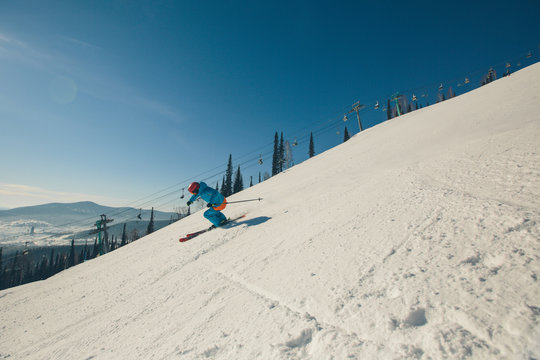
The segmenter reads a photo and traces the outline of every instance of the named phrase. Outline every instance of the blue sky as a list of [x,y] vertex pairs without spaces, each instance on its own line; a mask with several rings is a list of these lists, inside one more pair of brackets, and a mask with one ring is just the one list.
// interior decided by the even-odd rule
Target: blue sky
[[[415,1],[411,2],[317,1],[14,1],[0,0],[0,153],[0,207],[15,207],[45,203],[90,200],[113,206],[127,205],[140,206],[144,197],[154,206],[167,210],[184,203],[177,199],[181,189],[191,181],[222,172],[231,153],[235,167],[241,164],[245,184],[270,168],[274,132],[283,132],[286,140],[301,142],[293,151],[296,163],[306,160],[308,149],[306,138],[314,130],[317,153],[340,143],[344,124],[352,134],[359,130],[356,122],[336,123],[356,100],[366,104],[383,103],[394,91],[435,88],[437,84],[500,64],[537,48],[540,41],[540,4],[537,0],[499,1]],[[367,126],[383,120],[386,114],[369,112],[364,116]],[[263,166],[255,164],[259,153],[266,157]],[[212,186],[220,176],[207,179]]]

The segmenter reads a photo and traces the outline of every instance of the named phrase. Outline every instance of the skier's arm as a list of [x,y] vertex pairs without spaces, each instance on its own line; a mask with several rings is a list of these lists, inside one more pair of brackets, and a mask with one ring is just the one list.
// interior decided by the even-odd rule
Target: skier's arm
[[192,204],[192,203],[198,199],[199,195],[200,194],[193,194],[190,198],[187,203],[188,205],[188,206]]

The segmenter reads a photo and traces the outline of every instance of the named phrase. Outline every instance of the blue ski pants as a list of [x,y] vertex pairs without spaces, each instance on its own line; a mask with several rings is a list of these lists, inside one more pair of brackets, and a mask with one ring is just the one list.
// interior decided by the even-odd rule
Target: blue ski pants
[[213,208],[210,208],[204,212],[204,217],[209,220],[212,224],[218,227],[221,221],[226,220],[225,216],[222,212],[218,210],[214,210]]

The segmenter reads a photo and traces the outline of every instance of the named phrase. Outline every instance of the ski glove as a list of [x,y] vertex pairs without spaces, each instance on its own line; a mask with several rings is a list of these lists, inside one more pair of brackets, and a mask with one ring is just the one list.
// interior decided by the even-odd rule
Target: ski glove
[[189,201],[187,202],[187,206],[189,206],[193,203],[190,201]]
[[208,203],[207,206],[209,208],[213,207],[215,205],[211,203]]

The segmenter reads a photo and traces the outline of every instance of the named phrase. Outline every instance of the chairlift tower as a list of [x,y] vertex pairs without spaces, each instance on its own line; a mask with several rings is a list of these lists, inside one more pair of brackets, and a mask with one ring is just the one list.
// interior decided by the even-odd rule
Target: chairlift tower
[[363,131],[363,129],[359,114],[359,111],[365,107],[366,106],[359,103],[361,102],[358,101],[352,105],[352,109],[347,113],[349,114],[355,111],[357,116],[359,128],[359,132]]
[[[88,234],[93,234],[98,233],[99,245],[99,249],[100,255],[103,255],[104,251],[103,250],[103,242],[108,243],[107,223],[114,221],[113,219],[107,219],[107,215],[103,214],[101,215],[100,216],[100,220],[96,221],[95,226],[96,224],[96,229],[89,232],[91,233]],[[101,232],[105,233],[102,240]]]
[[403,96],[398,92],[391,96],[391,101],[394,101],[396,103],[396,107],[398,115],[399,116],[401,116],[401,113],[399,103],[399,99]]

